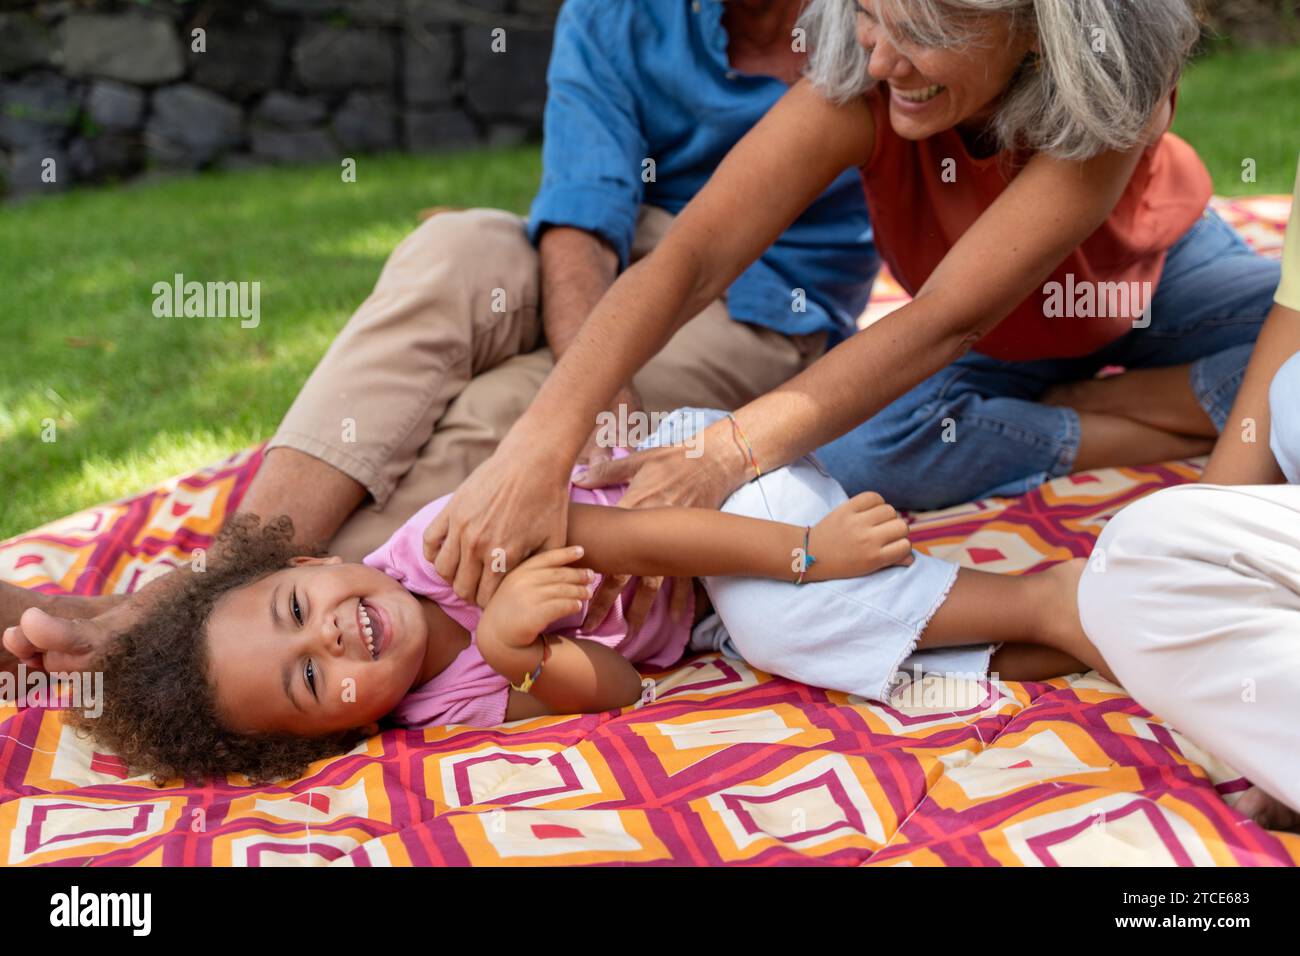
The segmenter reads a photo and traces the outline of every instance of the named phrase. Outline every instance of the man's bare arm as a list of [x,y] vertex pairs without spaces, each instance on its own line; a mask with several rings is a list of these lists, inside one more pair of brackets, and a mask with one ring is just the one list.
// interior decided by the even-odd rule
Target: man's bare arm
[[618,257],[614,250],[601,238],[587,231],[571,227],[553,226],[543,233],[539,246],[542,292],[542,319],[545,338],[557,361],[576,337],[590,313],[616,279],[618,272]]

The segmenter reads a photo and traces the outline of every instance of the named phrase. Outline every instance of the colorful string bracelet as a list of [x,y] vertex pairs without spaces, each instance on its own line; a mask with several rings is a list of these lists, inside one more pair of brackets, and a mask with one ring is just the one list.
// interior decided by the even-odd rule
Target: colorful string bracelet
[[803,559],[800,564],[800,568],[798,576],[794,583],[797,585],[804,583],[805,573],[810,566],[816,563],[817,558],[809,551],[811,527],[805,525],[804,534]]
[[519,685],[512,684],[510,685],[514,690],[525,693],[529,691],[540,675],[545,664],[549,657],[549,645],[545,635],[539,635],[542,642],[542,656],[537,666],[531,673],[526,675]]
[[733,432],[733,438],[738,438],[740,443],[742,443],[750,463],[754,470],[756,478],[761,478],[763,473],[757,462],[753,447],[743,429],[734,415],[728,411],[727,416],[731,423]]

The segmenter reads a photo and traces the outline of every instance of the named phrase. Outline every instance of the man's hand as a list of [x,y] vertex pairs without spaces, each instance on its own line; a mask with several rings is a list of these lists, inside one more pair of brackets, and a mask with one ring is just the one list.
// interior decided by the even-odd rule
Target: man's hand
[[512,451],[508,436],[493,456],[481,464],[462,485],[424,533],[424,553],[459,597],[485,608],[506,575],[537,551],[563,547],[566,540],[568,509],[568,465],[547,470],[538,466],[538,455]]

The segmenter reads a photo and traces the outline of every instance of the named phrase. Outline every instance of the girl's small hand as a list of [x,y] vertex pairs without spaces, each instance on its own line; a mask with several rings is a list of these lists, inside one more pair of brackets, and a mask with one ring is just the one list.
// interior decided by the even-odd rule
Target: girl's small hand
[[591,595],[596,573],[588,569],[567,567],[584,555],[582,546],[572,546],[542,552],[528,559],[506,576],[485,609],[478,630],[481,639],[485,634],[512,647],[525,647],[531,644],[557,620],[578,613]]
[[822,580],[863,576],[893,565],[910,565],[914,561],[908,536],[908,525],[878,493],[868,492],[854,497],[837,507],[813,527],[810,537],[809,550],[816,560],[808,569],[806,580]]

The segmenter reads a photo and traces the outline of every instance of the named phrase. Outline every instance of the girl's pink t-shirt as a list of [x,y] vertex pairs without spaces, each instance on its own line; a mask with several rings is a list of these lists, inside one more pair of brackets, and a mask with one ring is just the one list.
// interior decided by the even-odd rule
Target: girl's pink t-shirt
[[[389,718],[403,726],[460,724],[489,727],[505,721],[510,683],[484,661],[476,646],[476,630],[483,611],[474,604],[460,599],[423,554],[423,532],[452,497],[447,495],[422,508],[385,543],[363,559],[364,564],[379,569],[403,584],[409,591],[435,601],[451,618],[470,632],[471,643],[438,675],[407,693]],[[694,596],[692,591],[683,623],[674,623],[668,611],[673,582],[665,580],[640,631],[629,638],[625,612],[636,590],[638,579],[631,579],[605,617],[593,631],[585,632],[579,628],[588,608],[554,623],[547,633],[593,640],[615,649],[628,660],[655,668],[669,667],[680,658],[690,639],[690,622],[694,616]],[[615,505],[626,489],[625,485],[589,490],[570,484],[570,501],[586,504]]]

